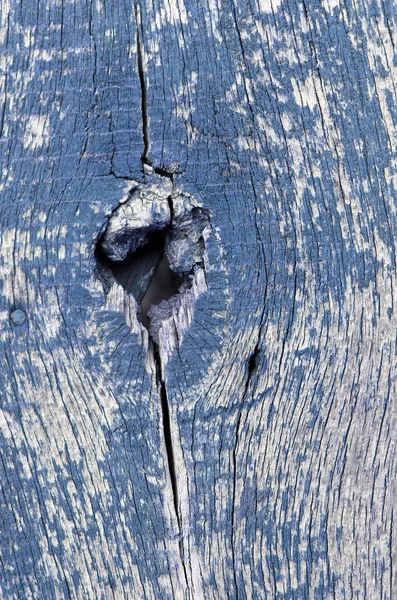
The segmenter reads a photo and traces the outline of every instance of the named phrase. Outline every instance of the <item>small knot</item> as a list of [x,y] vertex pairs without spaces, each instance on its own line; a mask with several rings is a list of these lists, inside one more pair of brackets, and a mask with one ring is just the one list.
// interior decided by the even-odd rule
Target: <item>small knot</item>
[[25,321],[27,317],[26,318],[26,313],[22,310],[18,308],[13,310],[10,313],[10,318],[12,322],[16,325],[22,325]]

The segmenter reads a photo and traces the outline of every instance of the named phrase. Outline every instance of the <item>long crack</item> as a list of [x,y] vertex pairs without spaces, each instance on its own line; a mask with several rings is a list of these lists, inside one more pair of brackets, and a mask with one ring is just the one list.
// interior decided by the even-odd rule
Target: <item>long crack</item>
[[[162,415],[164,440],[166,450],[168,467],[170,478],[175,510],[179,528],[180,528],[180,519],[178,505],[178,492],[173,447],[172,443],[170,410],[165,381],[162,375],[161,357],[158,345],[151,335],[150,326],[147,327],[149,335],[149,351],[152,351],[156,372],[156,381],[160,395]],[[147,93],[144,73],[142,35],[142,24],[140,8],[138,4],[135,4],[136,30],[137,54],[137,69],[140,83],[141,95],[142,131],[144,148],[141,157],[143,166],[152,164],[149,158],[149,151],[150,143],[148,121]],[[159,175],[166,176],[171,179],[172,189],[174,186],[173,177],[168,173],[159,173]],[[173,213],[171,196],[170,195],[168,201],[172,220]],[[147,321],[148,326],[151,321]],[[155,269],[157,272],[158,264]]]
[[162,375],[161,364],[161,360],[159,346],[151,339],[152,350],[156,368],[156,376],[157,384],[160,394],[165,445],[167,454],[168,465],[173,495],[174,506],[179,528],[181,528],[180,518],[178,504],[178,493],[174,455],[172,442],[171,425],[170,411],[165,381]]
[[148,156],[150,144],[148,121],[147,96],[145,77],[144,76],[143,53],[143,45],[141,39],[142,33],[142,27],[140,7],[137,3],[135,6],[136,32],[137,54],[137,70],[140,83],[141,95],[142,130],[144,148],[141,157],[142,163],[149,166],[151,162]]
[[[145,327],[148,333],[148,350],[155,366],[155,378],[161,405],[162,428],[170,485],[173,496],[173,503],[180,534],[179,545],[182,565],[187,586],[188,579],[182,530],[182,514],[179,504],[177,475],[172,438],[172,419],[165,377],[165,365],[171,352],[178,346],[185,330],[190,324],[196,299],[206,290],[205,266],[205,244],[210,231],[210,214],[195,199],[181,190],[176,189],[174,179],[175,167],[153,167],[149,158],[150,140],[148,124],[147,91],[144,70],[144,53],[140,7],[135,3],[137,55],[137,69],[140,83],[141,97],[143,151],[141,157],[144,176],[144,184],[129,180],[129,190],[113,210],[104,229],[97,240],[95,252],[97,276],[102,283],[106,296],[110,294],[115,283],[122,286],[136,308],[136,325]],[[159,287],[163,296],[153,302],[152,288],[157,286],[156,276],[167,275]]]

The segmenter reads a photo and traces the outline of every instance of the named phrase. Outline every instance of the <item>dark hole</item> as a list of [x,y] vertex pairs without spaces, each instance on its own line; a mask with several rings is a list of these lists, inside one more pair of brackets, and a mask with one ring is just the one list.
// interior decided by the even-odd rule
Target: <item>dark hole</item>
[[144,297],[143,298],[141,304],[141,319],[146,328],[149,326],[149,320],[147,314],[150,306],[159,304],[163,300],[167,300],[177,293],[183,281],[183,279],[170,268],[168,258],[163,256],[153,277]]
[[167,300],[177,292],[184,279],[171,270],[168,259],[164,254],[165,238],[165,232],[157,231],[149,234],[147,243],[120,262],[112,261],[106,256],[99,242],[96,253],[98,264],[107,267],[111,272],[116,280],[128,293],[133,294],[136,300],[141,306],[141,321],[147,329],[150,323],[147,314],[150,306],[158,304],[163,300]]

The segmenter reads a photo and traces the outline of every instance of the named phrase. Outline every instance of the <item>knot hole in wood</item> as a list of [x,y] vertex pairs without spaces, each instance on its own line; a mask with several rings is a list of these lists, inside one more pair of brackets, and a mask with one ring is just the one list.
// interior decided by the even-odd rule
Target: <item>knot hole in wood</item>
[[146,185],[135,183],[110,216],[105,229],[98,239],[95,252],[98,275],[107,294],[115,281],[121,285],[127,293],[133,295],[138,305],[137,317],[145,328],[155,337],[163,320],[169,317],[178,304],[183,303],[186,292],[192,288],[195,276],[205,269],[205,244],[210,228],[210,212],[197,204],[191,196],[173,189],[173,183],[168,179],[154,175]]

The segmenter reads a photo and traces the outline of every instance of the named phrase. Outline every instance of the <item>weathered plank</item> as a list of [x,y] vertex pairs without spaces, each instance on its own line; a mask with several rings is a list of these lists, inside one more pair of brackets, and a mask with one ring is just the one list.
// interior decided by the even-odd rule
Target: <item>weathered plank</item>
[[[148,1],[136,5],[108,0],[26,0],[19,4],[2,0],[0,21],[2,110],[0,123],[2,167],[0,217],[1,378],[0,435],[0,586],[1,598],[85,598],[392,599],[397,592],[393,527],[396,472],[396,263],[396,49],[395,9],[392,3],[276,0],[233,2]],[[94,252],[112,217],[138,184],[145,191],[155,177],[177,198],[188,198],[211,215],[202,259],[181,294],[152,313],[151,334],[138,322],[136,300],[110,278],[104,289]],[[22,310],[27,320],[17,325],[9,316],[14,308]]]

